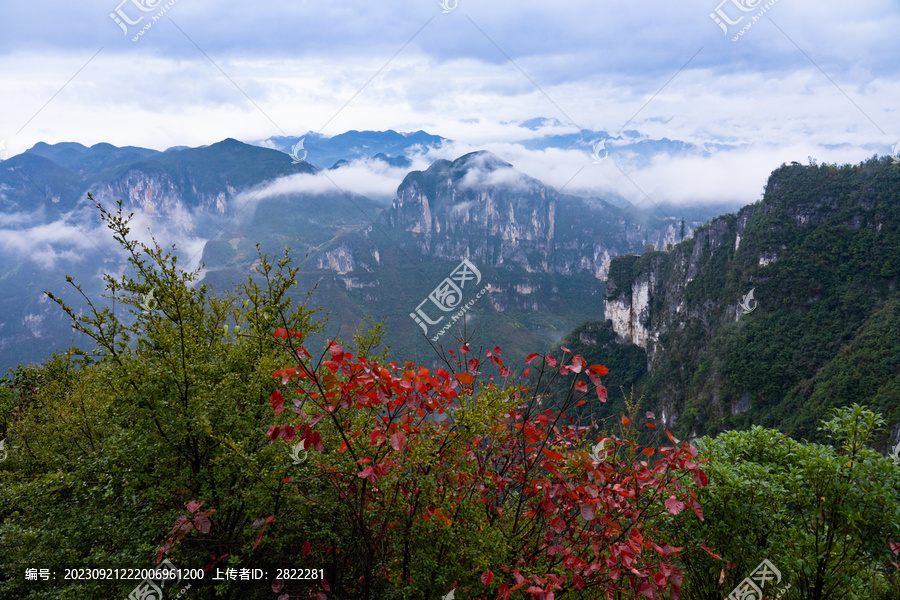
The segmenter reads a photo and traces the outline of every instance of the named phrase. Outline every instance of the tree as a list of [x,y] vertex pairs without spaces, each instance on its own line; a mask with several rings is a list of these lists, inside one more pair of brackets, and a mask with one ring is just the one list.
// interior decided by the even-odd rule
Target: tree
[[834,410],[834,417],[820,428],[833,439],[833,447],[792,440],[779,432],[755,426],[749,431],[728,433],[696,441],[702,455],[710,458],[707,467],[710,485],[698,494],[708,518],[700,525],[682,521],[679,542],[690,546],[705,544],[722,559],[703,552],[689,551],[682,556],[686,577],[686,599],[720,599],[737,586],[764,558],[775,564],[791,587],[784,597],[788,600],[817,600],[851,598],[897,598],[900,591],[900,579],[893,564],[893,542],[900,540],[900,468],[866,445],[883,419],[862,407],[857,405]]
[[[675,480],[680,472],[705,485],[696,448],[684,443],[655,448],[637,445],[629,417],[618,416],[618,438],[592,438],[592,426],[573,425],[566,413],[579,403],[606,401],[605,370],[562,348],[560,357],[531,355],[541,368],[514,375],[497,347],[478,358],[468,345],[442,354],[444,367],[435,369],[374,359],[378,331],[362,332],[352,344],[333,339],[316,359],[301,343],[318,329],[305,305],[294,306],[287,293],[295,280],[287,256],[274,269],[262,255],[259,270],[236,295],[217,297],[192,274],[179,271],[174,255],[133,242],[121,206],[116,214],[100,211],[126,252],[135,275],[106,276],[110,309],[88,302],[89,314],[78,314],[62,299],[51,295],[78,328],[98,342],[94,354],[73,350],[38,367],[25,369],[14,384],[7,430],[12,453],[0,472],[0,534],[4,542],[0,596],[29,598],[126,597],[137,582],[114,579],[23,581],[24,568],[152,567],[166,557],[182,569],[210,569],[204,580],[192,580],[191,597],[253,599],[314,594],[319,598],[404,598],[458,589],[457,597],[510,598],[523,592],[533,598],[593,598],[600,594],[679,595],[683,578],[675,561],[680,550],[665,542],[655,523],[673,519],[687,507],[703,518],[694,493]],[[269,581],[212,581],[217,569],[264,568]],[[556,378],[569,381],[570,391],[559,405],[536,407],[536,400]],[[277,579],[277,568],[324,569],[324,581]]]
[[679,228],[680,241],[683,241],[685,237],[685,222],[683,217],[680,222],[680,230]]
[[[519,589],[536,598],[551,599],[561,591],[574,598],[594,598],[601,594],[680,594],[682,575],[675,562],[679,549],[664,542],[651,522],[691,507],[698,518],[704,518],[694,493],[675,481],[676,474],[687,473],[701,487],[707,482],[695,449],[688,444],[643,449],[627,438],[630,419],[620,416],[622,439],[601,438],[606,450],[590,452],[592,426],[575,426],[566,416],[566,410],[588,401],[588,393],[607,400],[600,378],[608,371],[601,365],[588,366],[581,357],[528,356],[527,364],[541,359],[540,371],[530,380],[530,366],[517,378],[503,362],[501,349],[487,350],[483,364],[466,344],[443,355],[445,366],[433,371],[412,363],[383,365],[346,351],[336,340],[328,343],[327,359],[313,365],[300,333],[279,327],[273,334],[276,342],[295,363],[272,374],[281,384],[269,398],[276,420],[267,433],[273,445],[281,440],[310,455],[287,483],[307,505],[298,513],[284,513],[276,503],[257,522],[279,537],[267,543],[262,530],[252,546],[264,550],[270,559],[299,567],[324,567],[325,578],[314,592],[318,598],[412,598],[458,590],[462,598],[508,598]],[[539,410],[536,400],[555,377],[570,378],[570,393],[560,406]],[[164,554],[181,538],[181,552],[204,539],[193,532],[168,539]],[[294,581],[275,581],[272,588],[284,599],[302,590]],[[302,531],[293,549],[280,537]]]
[[[97,341],[97,353],[70,352],[38,367],[21,368],[13,383],[15,411],[8,424],[10,456],[0,467],[0,536],[4,545],[0,581],[0,596],[29,598],[126,597],[138,581],[62,579],[66,567],[153,567],[168,527],[192,498],[201,498],[214,511],[215,521],[196,521],[208,533],[192,562],[176,563],[180,568],[202,568],[211,563],[242,566],[254,555],[235,556],[232,550],[257,536],[253,517],[271,503],[285,505],[283,480],[290,469],[290,459],[264,439],[269,396],[276,386],[270,375],[276,367],[274,347],[257,339],[277,325],[311,333],[318,330],[310,312],[286,295],[294,281],[286,259],[275,270],[265,259],[239,296],[214,297],[206,285],[193,285],[199,274],[180,272],[174,255],[133,242],[120,206],[118,213],[101,212],[105,221],[126,252],[134,275],[106,276],[109,309],[89,301],[90,313],[77,315],[61,298],[50,295],[70,316],[74,326]],[[191,591],[192,597],[253,598],[236,583],[226,583],[204,591],[200,585]],[[54,581],[23,581],[27,567],[48,568],[58,573]],[[256,597],[267,597],[256,583]],[[230,325],[249,335],[236,336]]]

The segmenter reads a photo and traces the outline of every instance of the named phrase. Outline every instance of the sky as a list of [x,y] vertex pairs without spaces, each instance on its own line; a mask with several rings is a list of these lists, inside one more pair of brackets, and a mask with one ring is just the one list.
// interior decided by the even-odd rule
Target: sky
[[[77,3],[3,2],[0,8],[0,151],[13,156],[40,142],[108,143],[158,148],[207,145],[230,137],[250,143],[276,136],[300,136],[310,131],[332,136],[349,130],[428,131],[454,142],[416,158],[420,169],[436,158],[454,158],[475,149],[491,150],[525,173],[559,189],[582,194],[616,192],[633,201],[748,204],[758,200],[770,172],[784,162],[857,163],[875,155],[888,155],[900,139],[900,63],[897,59],[900,4],[893,0],[863,0],[855,2],[782,0],[589,1],[429,0],[265,0],[253,3],[227,3],[204,0],[87,0]],[[636,131],[643,139],[683,141],[699,148],[691,152],[660,152],[647,160],[593,161],[587,153],[553,148],[530,151],[518,142],[541,135],[581,131]],[[364,163],[343,177],[347,191],[384,194],[401,182],[402,171],[373,173]],[[523,120],[549,118],[548,126],[535,131],[521,127]]]

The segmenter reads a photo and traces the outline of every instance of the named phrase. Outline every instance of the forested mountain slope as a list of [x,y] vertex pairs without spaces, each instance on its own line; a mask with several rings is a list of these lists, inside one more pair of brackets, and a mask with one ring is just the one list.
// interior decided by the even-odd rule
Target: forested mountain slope
[[[612,261],[605,293],[605,317],[621,343],[640,345],[647,357],[639,387],[646,396],[645,405],[658,411],[667,427],[687,437],[758,424],[776,427],[796,437],[819,438],[815,425],[834,407],[863,402],[884,415],[896,442],[900,423],[900,322],[897,315],[897,285],[900,274],[900,167],[889,159],[872,159],[858,165],[784,165],[771,174],[763,200],[740,211],[714,219],[669,252],[648,252],[640,256],[623,256]],[[887,432],[879,442],[887,445]]]

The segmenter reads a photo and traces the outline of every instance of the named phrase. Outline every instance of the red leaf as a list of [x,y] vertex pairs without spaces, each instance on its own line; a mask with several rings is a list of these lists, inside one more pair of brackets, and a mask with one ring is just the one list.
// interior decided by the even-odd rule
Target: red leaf
[[482,584],[486,586],[489,585],[494,575],[491,571],[484,571],[481,576],[481,580]]
[[582,504],[580,507],[580,512],[582,517],[587,521],[592,521],[595,517],[595,513],[592,505],[588,504]]
[[282,579],[277,579],[273,581],[272,586],[271,586],[274,593],[278,593],[282,591],[284,586],[284,580]]
[[582,369],[587,365],[580,355],[575,355],[570,363],[569,368],[572,372],[581,373]]
[[305,541],[303,545],[303,558],[307,558],[311,553],[311,545],[309,541]]
[[587,392],[587,383],[583,381],[577,381],[575,385],[575,387],[576,391],[581,392]]
[[496,345],[493,351],[497,356],[501,356],[502,355],[502,351],[500,347]]
[[698,469],[693,473],[693,481],[701,488],[705,488],[708,484],[708,477],[702,470]]
[[211,522],[206,516],[201,514],[197,516],[193,519],[194,526],[204,534],[208,534],[211,528]]
[[392,448],[396,451],[402,450],[406,440],[405,434],[401,431],[396,431],[391,437],[391,444]]
[[254,544],[253,549],[257,548],[260,542],[265,530],[265,527],[263,527],[258,534],[255,540]]
[[470,348],[468,344],[464,344],[459,348],[460,352],[464,354],[469,353],[471,352]]
[[477,372],[480,362],[477,358],[472,358],[468,360],[467,365],[468,371],[473,375],[477,374]]
[[656,573],[654,577],[654,582],[658,587],[664,587],[667,583],[667,578],[661,573]]
[[187,503],[186,507],[189,512],[192,513],[196,512],[199,508],[201,508],[204,502],[201,502],[191,501]]
[[556,367],[557,363],[557,360],[552,356],[549,355],[545,357],[545,359],[546,363],[551,367]]
[[691,507],[700,521],[704,521],[704,517],[701,506],[697,500],[688,497],[688,501]]
[[649,411],[647,411],[646,414],[646,418],[651,419],[655,419],[655,415],[653,412]]
[[602,365],[596,364],[598,365],[591,365],[590,369],[600,376],[605,376],[609,372],[608,368]]
[[288,334],[286,329],[284,328],[278,328],[274,333],[274,337],[279,338],[287,339],[288,338]]
[[700,547],[704,550],[712,557],[718,560],[723,560],[721,557],[715,554],[708,548],[705,545],[701,544]]
[[563,460],[564,456],[557,452],[550,450],[546,448],[543,448],[542,451],[548,458],[558,460]]
[[679,514],[686,506],[685,504],[678,500],[673,494],[670,498],[665,501],[665,505],[670,512],[674,515]]
[[271,395],[270,397],[272,409],[275,411],[276,416],[281,413],[284,409],[284,400],[283,395],[281,391],[276,389]]
[[532,353],[526,358],[525,363],[527,365],[531,364],[533,361],[540,357],[541,356],[537,353]]
[[602,386],[598,386],[597,388],[597,392],[598,398],[601,402],[606,402],[608,397],[606,388]]
[[282,431],[281,437],[287,442],[292,442],[295,437],[296,429],[292,426],[285,426]]

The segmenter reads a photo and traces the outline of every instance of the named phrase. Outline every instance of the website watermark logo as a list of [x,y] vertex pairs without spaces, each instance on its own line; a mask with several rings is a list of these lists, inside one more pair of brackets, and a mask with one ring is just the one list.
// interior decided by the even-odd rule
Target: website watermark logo
[[[292,164],[298,164],[305,161],[307,156],[307,152],[303,146],[304,142],[304,138],[300,138],[300,139],[293,147],[289,155],[293,158]],[[302,150],[302,157],[299,155]]]
[[892,449],[891,457],[895,464],[900,465],[900,442]]
[[[761,600],[764,587],[777,578],[772,587],[781,583],[782,577],[781,572],[766,558],[759,566],[732,591],[727,600]],[[776,599],[781,597],[790,587],[790,584],[781,590]]]
[[590,453],[590,457],[593,462],[598,463],[605,461],[612,451],[614,451],[615,443],[611,438],[602,440],[592,448],[592,452]]
[[428,335],[428,325],[439,325],[449,315],[442,315],[435,319],[431,318],[425,310],[425,305],[430,301],[439,311],[446,312],[458,311],[451,316],[441,330],[431,340],[435,341],[466,313],[476,301],[490,289],[489,284],[479,291],[475,296],[459,309],[463,299],[464,290],[480,284],[482,277],[481,273],[468,259],[464,259],[453,271],[450,276],[444,279],[416,308],[415,312],[410,313],[410,317],[421,327],[425,335]]
[[[309,452],[306,450],[302,450],[303,443],[298,443],[292,447],[291,457],[292,457],[294,465],[298,465],[305,461],[308,457]],[[300,458],[300,453],[301,451],[305,452],[303,458]]]
[[599,164],[608,158],[609,156],[608,150],[605,148],[606,140],[602,140],[594,145],[592,150],[591,157],[593,160],[594,164]]
[[151,291],[144,296],[141,303],[141,307],[143,310],[144,314],[148,314],[157,308],[158,308],[158,302],[154,296],[156,289],[155,286]]
[[[900,164],[900,140],[892,148],[890,158],[893,164]],[[0,149],[0,159],[4,158]]]
[[757,308],[758,302],[754,300],[754,292],[755,288],[752,288],[743,298],[740,303],[740,307],[744,315],[750,314],[752,312]]
[[[708,15],[722,30],[724,35],[728,36],[731,28],[743,24],[730,41],[736,42],[778,1],[770,0],[758,10],[755,15],[751,16],[747,13],[756,12],[763,0],[722,0],[713,12]],[[743,22],[745,18],[749,18],[747,22]]]
[[[177,585],[181,580],[181,571],[175,567],[172,562],[166,558],[157,568],[148,570],[153,577],[144,580],[127,596],[126,600],[154,600],[163,598],[163,589],[166,585],[171,584]],[[192,585],[190,583],[180,591],[176,598],[184,594]]]
[[438,3],[442,9],[442,14],[447,14],[453,11],[457,8],[458,4],[458,0],[442,0]]
[[[131,27],[140,25],[146,17],[148,19],[130,40],[136,42],[179,0],[169,0],[166,4],[161,6],[163,0],[122,0],[113,12],[108,15],[121,29],[126,37],[132,32]],[[157,11],[154,15],[148,14]]]

